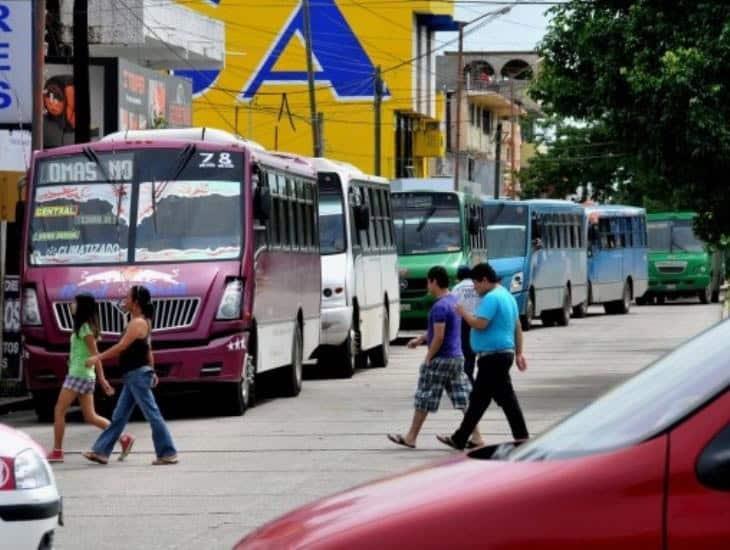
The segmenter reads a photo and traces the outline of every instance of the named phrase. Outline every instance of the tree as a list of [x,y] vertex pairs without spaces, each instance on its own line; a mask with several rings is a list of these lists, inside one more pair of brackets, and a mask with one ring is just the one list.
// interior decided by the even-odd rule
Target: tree
[[[730,3],[693,0],[593,0],[574,0],[551,9],[552,19],[547,33],[539,47],[543,62],[539,76],[530,91],[550,116],[583,121],[587,128],[578,133],[590,134],[600,130],[602,136],[612,143],[612,162],[605,162],[604,182],[615,178],[617,167],[626,166],[628,181],[617,192],[679,208],[691,208],[699,213],[697,228],[702,236],[712,242],[720,242],[723,235],[730,235],[730,187],[726,179],[730,169]],[[543,158],[534,160],[544,164],[559,153],[557,145]]]

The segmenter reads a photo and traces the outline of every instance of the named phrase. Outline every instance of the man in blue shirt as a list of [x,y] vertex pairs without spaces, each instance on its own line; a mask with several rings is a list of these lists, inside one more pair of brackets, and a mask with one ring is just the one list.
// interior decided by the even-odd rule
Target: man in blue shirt
[[[455,408],[464,411],[467,406],[471,385],[463,370],[463,357],[461,347],[461,321],[456,312],[457,298],[448,291],[449,278],[446,270],[439,265],[430,269],[427,275],[427,287],[429,292],[435,299],[428,316],[428,328],[427,333],[410,341],[407,346],[412,349],[425,343],[429,346],[425,359],[420,368],[417,389],[415,396],[415,409],[410,430],[404,435],[388,433],[388,437],[393,443],[415,449],[417,438],[428,414],[438,410],[442,395],[445,389]],[[481,435],[475,429],[472,445],[477,446],[482,443]]]
[[470,343],[477,357],[478,371],[468,407],[460,427],[450,436],[437,436],[442,443],[461,450],[466,447],[469,435],[476,427],[493,399],[501,406],[506,416],[515,440],[526,440],[529,436],[521,409],[513,388],[509,372],[514,361],[522,372],[527,369],[527,362],[523,354],[523,338],[517,303],[511,293],[499,284],[500,279],[489,264],[483,263],[473,267],[472,278],[477,293],[483,297],[474,314],[469,313],[465,308],[457,305],[457,312],[471,328]]

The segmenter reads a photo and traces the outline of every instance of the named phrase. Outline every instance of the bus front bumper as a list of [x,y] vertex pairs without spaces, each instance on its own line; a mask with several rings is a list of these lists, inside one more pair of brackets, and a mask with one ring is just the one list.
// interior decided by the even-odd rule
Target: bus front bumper
[[427,317],[434,300],[427,294],[415,297],[409,297],[402,294],[400,302],[400,314],[401,320],[425,320]]
[[673,278],[650,279],[647,293],[650,295],[689,295],[694,294],[707,288],[711,284],[711,279],[709,275],[695,275],[697,276],[682,278]]
[[[200,383],[231,382],[240,380],[248,345],[248,333],[244,332],[212,339],[207,345],[193,346],[186,346],[181,342],[180,347],[169,347],[154,350],[155,368],[162,385],[170,383]],[[68,352],[51,351],[40,346],[25,343],[26,382],[30,391],[54,390],[60,388],[65,378],[67,371]],[[115,360],[104,365],[106,376],[113,383],[120,384],[121,375]]]
[[321,321],[320,344],[328,346],[338,346],[343,344],[347,338],[352,324],[352,306],[343,306],[341,307],[323,308],[321,311]]

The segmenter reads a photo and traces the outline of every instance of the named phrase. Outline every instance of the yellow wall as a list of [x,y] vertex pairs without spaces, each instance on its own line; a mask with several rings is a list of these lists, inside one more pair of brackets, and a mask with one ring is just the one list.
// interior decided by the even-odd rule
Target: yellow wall
[[[309,155],[313,154],[306,84],[262,85],[252,103],[242,102],[236,98],[267,55],[299,3],[292,0],[278,0],[271,2],[260,0],[222,0],[218,6],[204,0],[197,2],[184,0],[185,5],[226,23],[226,66],[211,89],[196,99],[194,106],[194,124],[235,131],[270,148],[275,148],[275,129],[278,125],[278,149]],[[337,6],[373,64],[382,66],[386,84],[392,96],[383,102],[382,121],[382,171],[384,176],[393,177],[395,169],[394,111],[412,109],[414,68],[410,63],[394,70],[386,70],[414,57],[414,13],[452,14],[454,6],[444,2],[399,2],[389,6],[382,1],[368,7],[368,0],[338,0]],[[339,101],[325,84],[317,83],[317,109],[324,113],[324,135],[325,155],[352,163],[369,172],[373,171],[374,130],[372,100]],[[275,70],[306,70],[304,49],[299,40],[293,38]],[[362,80],[357,67],[348,67],[350,61],[347,49],[340,50],[335,32],[326,47],[341,59],[343,72],[351,69]],[[283,93],[286,93],[293,117],[294,130],[290,125],[285,113],[277,123]],[[317,6],[322,0],[312,0],[312,18],[320,17]],[[236,106],[238,106],[238,122],[236,126]]]

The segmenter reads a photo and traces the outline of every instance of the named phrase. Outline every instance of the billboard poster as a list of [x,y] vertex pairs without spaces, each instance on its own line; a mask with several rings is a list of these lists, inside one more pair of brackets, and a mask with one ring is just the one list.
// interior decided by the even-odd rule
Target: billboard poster
[[192,83],[186,79],[169,75],[135,65],[123,59],[119,59],[119,130],[131,130],[161,128],[175,128],[190,127],[192,119]]
[[32,2],[0,1],[0,124],[20,126],[30,124],[32,117],[32,103],[30,99],[32,95]]
[[0,379],[10,379],[19,380],[21,376],[21,356],[22,350],[21,339],[20,306],[20,281],[18,275],[6,275],[4,283],[3,318],[2,359],[0,365]]
[[[44,107],[43,130],[44,149],[53,148],[73,144],[75,140],[75,115],[76,109],[73,76],[73,69],[71,65],[47,63],[44,68],[43,109]],[[105,102],[105,66],[91,65],[89,69],[91,108],[91,132],[92,140],[96,140],[103,136],[107,130],[104,126]]]

